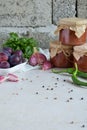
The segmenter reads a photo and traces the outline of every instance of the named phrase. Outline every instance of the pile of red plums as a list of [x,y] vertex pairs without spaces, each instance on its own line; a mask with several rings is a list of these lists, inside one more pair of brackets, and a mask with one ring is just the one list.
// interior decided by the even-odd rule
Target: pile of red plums
[[12,48],[8,47],[4,47],[0,53],[0,68],[4,68],[2,69],[7,68],[9,68],[17,65],[24,62],[25,60],[23,56],[23,54],[21,50],[19,50],[13,51]]

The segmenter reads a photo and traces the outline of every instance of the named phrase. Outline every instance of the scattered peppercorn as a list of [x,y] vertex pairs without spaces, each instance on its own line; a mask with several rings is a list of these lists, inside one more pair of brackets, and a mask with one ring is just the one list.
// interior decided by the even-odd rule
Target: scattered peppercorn
[[64,79],[63,81],[65,82],[67,80]]
[[81,101],[82,100],[85,98],[81,97]]
[[54,100],[57,100],[57,97],[55,97]]
[[29,81],[32,82],[32,80]]
[[56,79],[59,80],[59,78]]
[[68,91],[69,94],[71,91]]
[[69,100],[65,101],[68,102],[69,102]]
[[20,79],[23,80],[24,80],[24,78]]
[[85,127],[85,125],[80,126],[83,127]]
[[73,92],[73,90],[69,90],[71,91],[68,91],[68,93]]
[[53,90],[53,88],[50,89]]
[[38,94],[38,92],[35,93]]
[[70,124],[74,124],[74,121],[71,121]]
[[44,86],[43,84],[42,88],[46,87]]
[[74,98],[71,97],[68,99],[72,100]]

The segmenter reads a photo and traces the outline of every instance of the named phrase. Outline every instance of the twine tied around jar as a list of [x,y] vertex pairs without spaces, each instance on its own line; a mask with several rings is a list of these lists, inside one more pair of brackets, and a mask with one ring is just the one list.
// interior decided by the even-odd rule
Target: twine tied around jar
[[66,58],[70,57],[71,53],[72,55],[73,49],[72,51],[72,46],[70,46],[62,45],[61,42],[55,41],[56,42],[51,42],[50,45],[50,50],[49,48],[50,52],[50,55],[52,59],[55,55],[56,57],[56,54],[58,54],[62,52],[63,52],[63,53],[66,57]]

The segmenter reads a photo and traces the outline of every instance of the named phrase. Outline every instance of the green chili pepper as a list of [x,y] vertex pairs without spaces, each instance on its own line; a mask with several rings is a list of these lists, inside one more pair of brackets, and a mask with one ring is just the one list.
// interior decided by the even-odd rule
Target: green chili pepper
[[87,73],[85,72],[83,72],[78,70],[77,75],[78,76],[83,78],[87,78]]
[[77,77],[78,69],[76,62],[75,64],[75,70],[72,75],[72,79],[74,84],[83,86],[87,86],[87,82],[80,81]]
[[59,71],[55,69],[52,69],[52,72],[57,74],[60,73],[67,73],[72,74],[73,73],[75,69],[73,68],[66,68],[68,69],[59,70]]
[[[52,68],[52,72],[57,74],[62,73],[66,73],[73,74],[73,73],[75,70],[75,68],[69,68],[61,70],[53,69]],[[78,70],[77,72],[77,76],[84,78],[87,78],[87,73],[83,72]]]

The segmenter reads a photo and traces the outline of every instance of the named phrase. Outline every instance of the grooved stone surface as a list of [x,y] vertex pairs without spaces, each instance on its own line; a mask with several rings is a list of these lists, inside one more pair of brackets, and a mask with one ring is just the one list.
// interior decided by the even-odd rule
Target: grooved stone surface
[[87,18],[87,0],[83,0],[82,2],[82,0],[78,0],[77,8],[78,12],[78,17]]
[[76,12],[75,8],[75,4],[76,0],[56,0],[54,1],[53,2],[53,22],[54,24],[58,24],[58,22],[60,18],[69,17],[75,17]]
[[0,26],[33,26],[31,27],[40,26],[45,26],[51,24],[51,0],[47,1],[47,0],[42,1],[40,0],[0,0]]

